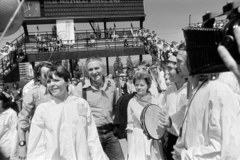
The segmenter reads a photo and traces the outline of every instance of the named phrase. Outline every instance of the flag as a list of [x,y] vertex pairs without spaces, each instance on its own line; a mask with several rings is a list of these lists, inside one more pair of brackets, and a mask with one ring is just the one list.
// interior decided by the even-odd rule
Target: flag
[[131,32],[133,35],[133,26],[131,22]]
[[76,31],[76,27],[74,25],[74,31]]
[[115,37],[116,30],[116,26],[114,22],[114,24],[113,34]]
[[39,27],[37,25],[37,29],[39,32]]
[[98,30],[100,30],[99,23],[98,25]]

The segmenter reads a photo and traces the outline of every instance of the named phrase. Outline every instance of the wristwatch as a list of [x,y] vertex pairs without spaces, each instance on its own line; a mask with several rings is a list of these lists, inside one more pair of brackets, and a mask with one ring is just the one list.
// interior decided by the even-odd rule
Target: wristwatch
[[20,141],[19,143],[19,147],[20,145],[21,147],[26,145],[26,141]]

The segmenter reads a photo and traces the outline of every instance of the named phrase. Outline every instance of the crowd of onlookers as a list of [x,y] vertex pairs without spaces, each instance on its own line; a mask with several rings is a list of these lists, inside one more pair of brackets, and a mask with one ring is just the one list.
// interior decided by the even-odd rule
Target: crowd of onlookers
[[59,38],[59,36],[54,37],[53,36],[50,40],[42,36],[40,35],[42,34],[37,34],[35,37],[35,38],[37,45],[35,47],[39,50],[37,51],[41,52],[56,51],[70,49],[68,48],[73,48],[73,44],[74,44],[72,40],[67,40],[67,42],[68,43],[64,44],[62,39]]

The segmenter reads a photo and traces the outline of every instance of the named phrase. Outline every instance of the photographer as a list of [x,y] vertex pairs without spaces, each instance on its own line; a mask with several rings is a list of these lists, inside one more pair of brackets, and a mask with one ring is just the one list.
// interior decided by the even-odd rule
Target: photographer
[[[240,127],[238,115],[240,111],[238,100],[233,91],[225,84],[218,80],[214,80],[214,74],[206,74],[190,76],[189,71],[186,64],[189,64],[186,51],[183,47],[179,52],[177,58],[177,64],[179,73],[188,78],[193,85],[194,86],[193,93],[188,103],[188,108],[184,117],[182,128],[180,131],[179,137],[174,147],[173,158],[176,160],[199,159],[215,159],[234,160],[238,158],[240,146],[239,139],[239,133]],[[220,47],[220,54],[223,50],[223,47]],[[228,64],[230,60],[225,59]],[[239,37],[237,42],[240,42]]]
[[[220,56],[229,70],[233,72],[237,79],[240,85],[240,68],[236,61],[233,58],[228,51],[224,46],[220,45],[218,48],[218,51]],[[239,52],[240,52],[240,29],[239,27],[234,29],[234,33]]]

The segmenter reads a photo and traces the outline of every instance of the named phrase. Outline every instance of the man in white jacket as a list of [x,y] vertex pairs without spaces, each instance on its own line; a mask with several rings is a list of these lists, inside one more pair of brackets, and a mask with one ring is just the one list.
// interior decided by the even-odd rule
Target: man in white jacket
[[185,115],[183,122],[183,126],[180,133],[177,143],[174,147],[173,158],[181,160],[202,160],[206,159],[217,160],[236,160],[239,156],[240,145],[239,140],[239,129],[240,125],[238,116],[240,112],[240,109],[237,98],[232,90],[225,84],[217,80],[211,80],[211,75],[199,76],[190,77],[187,67],[186,58],[187,54],[185,50],[181,49],[178,54],[177,58],[178,62],[177,65],[179,70],[182,75],[189,78],[192,83],[194,88],[190,99],[188,103],[188,108]]
[[178,74],[177,70],[176,69],[176,64],[177,60],[175,56],[171,56],[168,60],[167,67],[168,73],[169,71],[170,81],[173,83],[165,92],[161,102],[162,106],[165,111],[161,114],[160,115],[160,121],[161,125],[165,126],[167,130],[165,134],[164,139],[162,139],[163,145],[163,149],[164,153],[168,160],[172,160],[172,155],[171,153],[179,135],[179,131],[182,124],[186,108],[187,98],[187,86],[186,79],[181,76],[183,75]]

